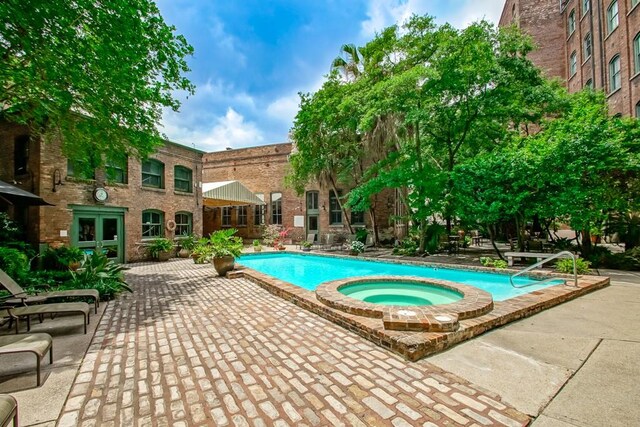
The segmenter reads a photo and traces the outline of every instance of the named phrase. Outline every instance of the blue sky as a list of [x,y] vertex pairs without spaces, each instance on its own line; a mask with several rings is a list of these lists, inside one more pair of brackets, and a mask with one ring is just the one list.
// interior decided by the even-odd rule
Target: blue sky
[[352,43],[361,46],[373,38],[376,32],[390,25],[403,22],[414,13],[434,15],[439,23],[449,22],[459,28],[481,18],[498,22],[504,0],[249,0],[156,0],[166,21],[177,27],[195,49],[195,55],[188,59],[192,71],[187,75],[196,86],[196,94],[187,98],[181,93],[175,94],[183,102],[180,113],[164,112],[162,131],[173,141],[208,151],[218,151],[228,147],[237,148],[285,142],[298,108],[298,92],[313,92],[320,87],[332,61],[338,55],[341,44]]

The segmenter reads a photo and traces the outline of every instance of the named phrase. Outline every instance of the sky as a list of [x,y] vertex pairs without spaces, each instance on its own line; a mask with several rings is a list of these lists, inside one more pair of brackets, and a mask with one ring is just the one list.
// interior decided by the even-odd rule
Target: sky
[[179,113],[164,111],[161,130],[170,140],[208,152],[286,142],[297,111],[300,92],[314,92],[320,88],[334,58],[338,56],[342,45],[350,42],[362,47],[384,28],[405,21],[413,14],[434,16],[439,24],[448,22],[459,28],[484,18],[497,24],[505,0],[203,0],[156,0],[165,21],[176,28],[177,33],[184,35],[196,51],[188,60],[191,71],[186,75],[196,86],[196,93],[187,97],[185,93],[174,93],[182,103]]

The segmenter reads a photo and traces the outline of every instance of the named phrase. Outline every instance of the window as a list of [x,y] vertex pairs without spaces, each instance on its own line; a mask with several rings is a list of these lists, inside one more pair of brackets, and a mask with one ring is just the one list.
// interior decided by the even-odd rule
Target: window
[[224,226],[231,226],[231,213],[232,207],[222,207],[222,214],[221,225]]
[[192,234],[192,214],[187,212],[179,212],[175,214],[175,221],[176,225],[175,234],[177,236],[186,236]]
[[591,58],[592,50],[592,43],[591,34],[589,33],[588,32],[583,41],[584,52],[584,56],[585,62],[590,56]]
[[571,77],[575,75],[577,72],[577,54],[575,50],[571,55],[570,58],[570,75]]
[[330,225],[337,225],[342,224],[342,211],[338,199],[342,195],[339,190],[337,197],[332,189],[329,193],[329,214],[330,212],[329,221]]
[[15,176],[27,174],[28,170],[29,146],[30,138],[28,135],[22,135],[16,137],[14,141],[14,174]]
[[568,20],[568,29],[569,35],[573,34],[575,32],[576,26],[575,10],[572,10],[569,15]]
[[632,0],[631,2],[631,6],[632,8],[636,6],[640,1],[640,0]]
[[633,42],[634,73],[640,73],[640,33],[638,33],[635,38]]
[[282,193],[271,193],[271,223],[273,224],[282,225],[283,221],[282,214]]
[[364,212],[361,212],[351,211],[351,224],[354,225],[364,225],[365,223],[365,219]]
[[[264,205],[255,205],[254,208],[254,225],[258,226],[261,225],[265,224],[265,220],[266,206]],[[255,195],[262,201],[264,202],[264,194],[262,193],[256,193]]]
[[247,206],[238,206],[237,211],[237,226],[246,226],[247,224]]
[[608,33],[610,33],[618,27],[619,23],[619,16],[618,5],[617,0],[614,0],[610,5],[608,9],[607,8],[607,13]]
[[126,184],[128,181],[127,175],[128,163],[127,159],[124,159],[124,161],[112,160],[106,160],[105,170],[108,183],[117,183]]
[[590,9],[590,0],[583,0],[582,3],[582,11],[583,15],[587,13]]
[[306,201],[307,205],[306,207],[307,211],[318,211],[319,209],[319,192],[317,191],[309,191],[311,192],[307,192]]
[[621,75],[620,58],[618,54],[609,62],[609,85],[610,83],[609,91],[610,93],[615,91],[620,88],[621,84]]
[[95,179],[95,169],[90,166],[82,161],[69,159],[67,161],[67,176],[76,178],[81,179],[91,180]]
[[153,238],[162,237],[164,228],[163,226],[164,218],[164,213],[160,211],[150,210],[146,210],[142,212],[142,238]]
[[635,109],[635,114],[637,118],[640,118],[640,101],[636,104]]
[[142,185],[145,187],[164,188],[164,165],[162,162],[152,159],[147,159],[142,164]]
[[592,79],[591,79],[587,80],[587,81],[585,85],[585,88],[592,89],[593,89],[593,83]]
[[175,166],[174,171],[174,190],[179,191],[191,193],[192,191],[192,170],[188,168],[181,166]]

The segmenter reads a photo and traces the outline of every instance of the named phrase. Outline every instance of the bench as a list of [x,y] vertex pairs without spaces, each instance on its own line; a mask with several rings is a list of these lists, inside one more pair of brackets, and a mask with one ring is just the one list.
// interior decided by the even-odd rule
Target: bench
[[539,262],[543,259],[552,255],[548,253],[528,252],[507,252],[504,254],[507,258],[509,267],[513,265],[514,258],[536,258],[537,262]]
[[8,426],[11,421],[13,421],[13,426],[18,427],[18,422],[17,401],[13,396],[5,394],[0,394],[0,426],[4,427]]
[[50,363],[53,363],[52,344],[52,338],[49,334],[43,333],[35,333],[31,334],[24,334],[0,336],[0,355],[4,354],[25,353],[32,353],[36,356],[37,378],[37,386],[40,386],[41,378],[40,370],[41,361],[48,351],[50,355]]

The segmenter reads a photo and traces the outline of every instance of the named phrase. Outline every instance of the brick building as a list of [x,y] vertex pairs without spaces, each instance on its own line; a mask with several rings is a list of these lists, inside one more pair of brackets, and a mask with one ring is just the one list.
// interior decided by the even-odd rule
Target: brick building
[[[291,230],[291,236],[295,241],[311,233],[321,236],[328,234],[345,234],[349,232],[344,216],[332,192],[317,185],[309,185],[303,196],[298,196],[295,191],[285,185],[285,178],[289,167],[288,158],[292,150],[292,143],[278,144],[208,153],[203,156],[203,182],[230,181],[238,181],[264,201],[266,206],[234,206],[205,208],[204,217],[204,234],[225,227],[237,227],[240,235],[249,239],[259,237],[264,224],[279,224]],[[376,208],[376,219],[379,231],[389,227],[390,212],[394,205],[392,193],[384,192],[374,201]],[[371,221],[368,213],[347,212],[349,222],[355,227],[371,227]],[[347,188],[338,188],[339,196],[346,193]]]
[[575,92],[585,87],[600,89],[606,93],[612,114],[640,117],[640,0],[506,0],[499,25],[504,26],[514,23],[533,38],[538,47],[530,56],[531,60],[545,71],[549,77],[558,77],[565,81],[570,92]]
[[125,164],[110,164],[105,170],[81,171],[61,153],[59,140],[46,141],[31,135],[26,127],[2,122],[0,131],[0,179],[39,196],[55,206],[12,208],[14,216],[26,225],[28,241],[42,245],[72,245],[87,249],[103,246],[110,257],[120,262],[142,258],[144,242],[158,236],[172,237],[193,231],[200,233],[202,229],[202,200],[200,186],[202,179],[202,152],[167,141],[151,158],[143,162],[131,159]]

